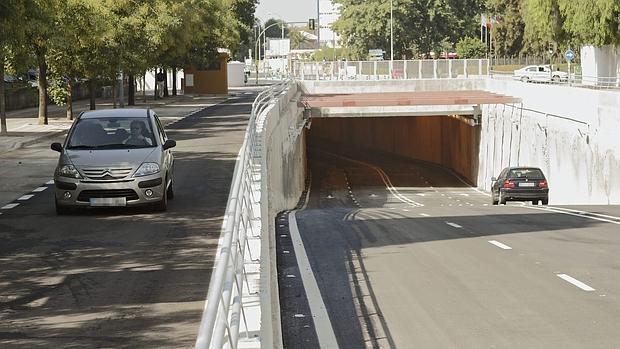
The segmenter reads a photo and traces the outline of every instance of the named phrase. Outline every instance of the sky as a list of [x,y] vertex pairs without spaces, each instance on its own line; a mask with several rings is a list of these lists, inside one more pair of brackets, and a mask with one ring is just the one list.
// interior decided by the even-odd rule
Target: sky
[[288,22],[298,21],[301,22],[307,22],[309,18],[317,18],[317,0],[260,0],[256,10],[256,16],[263,22],[271,18],[281,18]]

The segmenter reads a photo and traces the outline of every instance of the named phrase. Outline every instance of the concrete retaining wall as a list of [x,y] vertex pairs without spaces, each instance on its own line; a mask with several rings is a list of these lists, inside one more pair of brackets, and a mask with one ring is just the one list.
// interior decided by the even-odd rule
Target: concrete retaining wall
[[350,117],[342,118],[313,118],[309,136],[311,142],[320,143],[322,138],[332,142],[338,142],[363,148],[379,150],[419,160],[435,163],[451,168],[475,185],[477,177],[478,136],[479,132],[478,127],[471,126],[467,123],[454,117],[442,116],[418,116],[414,117],[403,117],[359,118]]
[[479,79],[473,78],[471,79],[430,79],[408,80],[392,80],[370,81],[304,81],[300,84],[303,92],[307,94],[352,93],[400,92],[419,91],[443,91],[466,90],[483,90],[486,85],[486,81],[483,77]]
[[267,115],[263,127],[264,142],[262,149],[263,164],[261,190],[261,210],[263,226],[261,236],[261,308],[261,342],[264,347],[277,348],[282,348],[282,343],[276,259],[275,220],[276,214],[284,210],[289,210],[295,207],[305,187],[306,165],[306,147],[303,132],[303,110],[298,108],[297,103],[300,94],[296,85],[284,92],[266,111]]
[[481,189],[490,190],[490,176],[496,176],[503,167],[514,165],[540,166],[550,181],[550,204],[620,204],[620,93],[612,91],[602,91],[541,84],[526,84],[521,82],[490,80],[486,83],[488,91],[519,96],[522,100],[522,105],[493,105],[483,107],[478,182]]

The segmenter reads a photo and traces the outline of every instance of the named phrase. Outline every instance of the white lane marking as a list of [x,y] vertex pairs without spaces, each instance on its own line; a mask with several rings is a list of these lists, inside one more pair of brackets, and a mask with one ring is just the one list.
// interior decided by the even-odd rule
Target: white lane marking
[[463,227],[455,223],[445,221],[447,222],[444,222],[448,225],[449,225],[455,228],[463,228]]
[[506,250],[510,250],[512,249],[511,247],[504,244],[495,240],[490,240],[488,242],[502,249]]
[[348,161],[364,165],[371,168],[377,172],[384,183],[387,190],[399,200],[412,206],[420,207],[425,205],[424,204],[416,202],[406,197],[397,190],[393,185],[388,175],[380,168],[374,165],[362,161],[356,160],[325,151],[322,152],[338,158],[344,159]]
[[298,265],[302,280],[307,296],[310,309],[313,315],[315,327],[320,346],[320,348],[338,348],[337,342],[326,307],[324,303],[316,280],[308,259],[304,245],[299,232],[295,216],[294,209],[289,215],[289,228]]
[[31,192],[41,192],[47,189],[47,187],[39,187],[35,189]]
[[407,209],[401,209],[405,212],[409,212],[409,210]]
[[568,275],[564,274],[557,274],[557,276],[570,283],[585,291],[595,291],[595,289],[580,281]]
[[598,217],[606,218],[614,220],[620,220],[620,217],[609,215],[602,214],[591,212],[578,210],[567,208],[562,207],[548,206],[548,208],[550,208],[558,210],[562,210],[577,213],[581,215],[590,215]]
[[425,213],[420,213],[420,215],[426,217],[428,217],[431,216]]
[[33,197],[35,196],[31,194],[27,195],[25,195],[17,199],[19,201],[23,201],[28,200]]
[[10,203],[12,204],[8,204],[0,208],[1,209],[6,210],[14,208],[20,205],[18,204],[20,203]]
[[54,184],[54,180],[51,180],[45,183],[45,184],[49,185]]
[[590,219],[609,223],[613,224],[620,225],[620,221],[616,221],[608,219],[590,216],[586,215],[563,211],[561,210],[548,207],[549,208],[542,208],[531,206],[516,206],[528,209],[531,209],[552,212],[569,215],[579,217],[586,219]]

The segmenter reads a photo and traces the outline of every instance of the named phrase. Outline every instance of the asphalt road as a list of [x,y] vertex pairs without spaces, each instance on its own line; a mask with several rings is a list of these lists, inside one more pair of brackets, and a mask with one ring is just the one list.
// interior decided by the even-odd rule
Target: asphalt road
[[[166,128],[170,138],[176,140],[175,157],[175,199],[170,201],[167,213],[155,213],[142,209],[87,210],[59,217],[55,214],[50,180],[53,173],[25,168],[25,183],[32,183],[32,188],[23,193],[33,196],[19,202],[19,206],[1,211],[0,222],[0,348],[176,348],[193,346],[204,305],[236,157],[242,142],[255,90],[180,120]],[[50,145],[46,144],[21,150],[5,160],[9,163],[21,157],[36,160],[42,169],[54,166],[47,153]]]
[[[487,195],[477,192],[444,168],[387,155],[333,145],[310,149],[311,188],[306,207],[294,214],[321,296],[313,300],[295,258],[299,251],[288,242],[292,235],[290,223],[280,227],[278,257],[284,345],[289,348],[317,346],[321,332],[309,330],[318,326],[317,313],[309,304],[324,304],[338,345],[342,348],[615,348],[620,342],[620,233],[620,209],[616,206],[597,206],[546,208],[512,202],[505,206],[492,206]],[[552,196],[555,189],[550,182]]]

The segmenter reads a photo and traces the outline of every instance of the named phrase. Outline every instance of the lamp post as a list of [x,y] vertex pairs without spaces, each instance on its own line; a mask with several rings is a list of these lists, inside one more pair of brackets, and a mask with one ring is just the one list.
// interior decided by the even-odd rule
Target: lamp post
[[393,51],[394,47],[393,42],[393,0],[390,0],[390,43],[391,47],[390,52],[390,61],[393,61]]
[[[279,23],[276,22],[264,28],[258,35],[258,40],[256,40],[255,47],[256,48],[258,57],[260,58],[260,56],[258,50],[260,43],[260,39],[261,35],[266,39],[265,33],[267,29],[279,24]],[[258,86],[258,75],[259,61],[257,58],[256,63],[256,83]],[[266,47],[266,43],[265,42],[263,46],[264,48]]]

